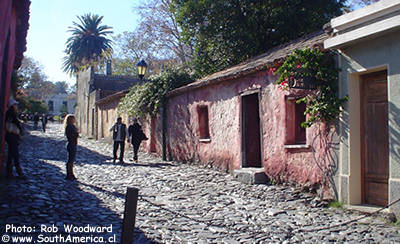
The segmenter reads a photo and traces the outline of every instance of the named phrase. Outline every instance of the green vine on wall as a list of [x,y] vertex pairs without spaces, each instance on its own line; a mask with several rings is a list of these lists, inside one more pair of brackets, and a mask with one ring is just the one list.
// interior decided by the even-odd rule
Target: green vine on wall
[[174,89],[188,84],[194,81],[193,77],[189,73],[188,71],[182,68],[173,68],[165,70],[162,74],[150,77],[148,82],[146,82],[140,85],[136,85],[130,88],[130,90],[126,96],[122,98],[118,106],[118,114],[125,113],[131,116],[137,117],[156,116],[168,93]]
[[295,50],[292,54],[287,57],[285,61],[276,71],[278,73],[279,77],[276,83],[283,89],[289,89],[289,81],[306,77],[314,77],[318,89],[306,96],[297,100],[296,103],[306,103],[306,108],[307,120],[300,125],[303,127],[309,127],[315,123],[322,122],[329,124],[333,123],[340,115],[342,105],[348,100],[347,96],[343,98],[339,98],[338,93],[338,74],[339,70],[336,66],[335,61],[333,57],[333,53],[324,53],[318,49],[306,49],[302,50]]

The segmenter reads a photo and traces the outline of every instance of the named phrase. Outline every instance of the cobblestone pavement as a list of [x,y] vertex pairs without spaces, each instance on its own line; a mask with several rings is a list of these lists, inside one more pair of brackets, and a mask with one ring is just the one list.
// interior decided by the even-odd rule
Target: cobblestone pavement
[[[99,233],[71,233],[78,236],[100,236],[105,239],[115,236],[119,243],[126,188],[135,187],[140,189],[135,235],[135,243],[148,243],[152,242],[169,243],[325,243],[331,242],[368,243],[400,243],[400,228],[379,217],[369,217],[352,224],[327,230],[314,231],[318,228],[335,225],[361,216],[360,214],[340,209],[315,207],[312,195],[287,186],[261,185],[247,185],[234,181],[231,176],[215,170],[193,165],[164,162],[157,158],[144,154],[139,154],[139,164],[128,161],[132,156],[130,152],[126,155],[126,164],[113,164],[111,159],[112,149],[110,145],[89,139],[80,139],[77,156],[77,162],[74,167],[78,182],[69,182],[64,180],[66,155],[65,142],[60,124],[50,124],[47,132],[33,131],[26,135],[21,146],[21,164],[29,180],[0,181],[0,216],[1,236],[5,233],[6,224],[16,227],[27,226],[35,227],[35,233],[6,233],[12,236],[32,235],[39,239],[39,234],[51,243],[57,242],[43,236],[66,235],[63,224],[71,224],[82,227],[89,225],[107,227],[112,224],[112,232]],[[48,231],[54,230],[54,226],[59,229],[53,233],[45,233],[39,228],[44,226],[49,227]],[[92,238],[88,243],[96,243]]]

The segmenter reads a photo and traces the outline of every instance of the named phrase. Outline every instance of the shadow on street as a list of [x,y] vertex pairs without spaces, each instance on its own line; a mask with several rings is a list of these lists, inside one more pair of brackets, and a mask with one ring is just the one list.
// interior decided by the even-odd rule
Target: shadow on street
[[[20,164],[28,180],[13,179],[7,180],[3,177],[0,183],[0,233],[5,234],[7,225],[34,227],[35,232],[29,233],[13,233],[7,232],[11,236],[32,236],[37,239],[41,236],[53,236],[57,234],[67,235],[64,225],[72,224],[79,227],[90,226],[112,227],[112,232],[96,233],[70,233],[74,236],[84,236],[101,237],[105,240],[115,237],[118,244],[122,227],[122,217],[112,209],[103,206],[103,199],[99,199],[96,195],[83,191],[81,185],[88,186],[97,191],[102,189],[84,182],[65,180],[65,162],[67,158],[67,153],[65,147],[65,139],[43,136],[32,135],[31,127],[27,126],[27,133],[20,145]],[[80,146],[78,150],[79,158],[86,158],[91,160],[81,160],[76,164],[113,164],[106,161],[112,158]],[[135,233],[136,243],[152,243],[145,236],[141,230],[136,228]],[[59,230],[55,233],[44,233],[40,229],[44,226],[49,227],[56,226]],[[109,193],[110,197],[119,198],[124,202],[125,195],[121,194]],[[52,164],[48,163],[49,160],[57,162]]]

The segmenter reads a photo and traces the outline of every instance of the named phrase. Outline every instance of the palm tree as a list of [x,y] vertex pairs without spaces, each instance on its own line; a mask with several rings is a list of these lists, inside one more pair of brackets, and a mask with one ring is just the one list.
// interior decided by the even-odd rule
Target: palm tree
[[72,32],[72,36],[67,40],[65,53],[68,54],[64,58],[64,64],[63,62],[64,72],[75,73],[83,66],[88,65],[92,65],[96,62],[103,62],[105,58],[110,58],[112,53],[111,40],[107,38],[107,35],[113,33],[110,26],[100,25],[103,18],[103,16],[101,16],[89,13],[81,16],[77,16],[80,22],[81,23],[73,22],[73,26],[69,27],[69,32]]

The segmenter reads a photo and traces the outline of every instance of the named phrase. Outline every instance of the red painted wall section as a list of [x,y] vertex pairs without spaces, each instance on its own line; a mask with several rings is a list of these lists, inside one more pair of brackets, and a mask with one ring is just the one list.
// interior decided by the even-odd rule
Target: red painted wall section
[[[0,1],[0,58],[1,56],[2,58],[4,54],[5,44],[7,36],[7,32],[9,31],[11,16],[11,7],[12,1],[10,0],[4,0]],[[2,63],[3,59],[1,58],[0,61],[0,72],[2,68]]]
[[[215,85],[207,86],[169,98],[167,110],[167,139],[168,153],[172,159],[180,161],[199,161],[205,164],[212,164],[224,170],[231,171],[242,167],[241,108],[241,100],[240,93],[260,89],[260,124],[262,132],[261,138],[262,150],[262,163],[267,175],[274,180],[279,181],[314,184],[320,184],[322,180],[322,173],[315,161],[320,159],[323,155],[320,140],[313,140],[318,133],[318,128],[314,126],[306,130],[308,148],[285,149],[288,138],[288,129],[291,118],[286,119],[287,111],[286,96],[301,96],[310,91],[301,90],[295,91],[290,90],[282,91],[275,84],[276,76],[268,75],[266,71],[261,71],[237,79],[225,81]],[[198,114],[197,106],[208,105],[210,141],[205,142],[199,141]]]
[[162,123],[160,115],[159,115],[152,117],[148,117],[139,121],[142,126],[143,131],[148,138],[148,140],[142,142],[140,150],[160,156],[162,155]]
[[[192,161],[200,161],[206,164],[212,164],[225,170],[231,170],[240,167],[240,143],[239,116],[240,110],[239,97],[236,96],[239,87],[233,87],[224,83],[217,86],[204,89],[200,89],[180,95],[169,100],[167,121],[168,129],[170,152],[171,156],[179,160]],[[204,142],[200,141],[198,120],[198,106],[208,106],[208,112],[210,141]]]
[[[307,140],[305,145],[310,148],[304,148],[286,149],[285,146],[293,135],[288,131],[293,131],[293,118],[286,119],[288,113],[293,113],[288,110],[286,96],[300,97],[305,95],[310,91],[302,90],[293,90],[281,91],[272,81],[263,92],[262,101],[263,114],[262,119],[263,135],[264,147],[264,166],[266,174],[275,181],[282,182],[308,183],[312,185],[322,183],[322,173],[316,162],[322,162],[323,155],[321,140],[317,137],[319,130],[317,124],[306,130],[306,136]],[[269,78],[274,81],[274,76]]]
[[[3,119],[7,110],[7,103],[11,92],[10,89],[10,83],[12,72],[14,65],[14,61],[16,53],[16,18],[17,18],[16,14],[15,9],[12,9],[12,1],[5,0],[0,2],[0,16],[1,21],[0,32],[0,76],[3,71],[3,57],[6,56],[5,50],[7,38],[7,33],[9,33],[9,37],[8,44],[9,42],[7,58],[6,76],[5,80],[1,80],[0,86],[5,88],[4,97],[0,98],[4,101],[0,111],[2,114],[2,119]],[[4,162],[4,135],[2,135],[0,146],[0,160]],[[4,124],[0,123],[2,126],[1,130],[4,131]],[[0,171],[1,169],[1,163],[0,165]]]

